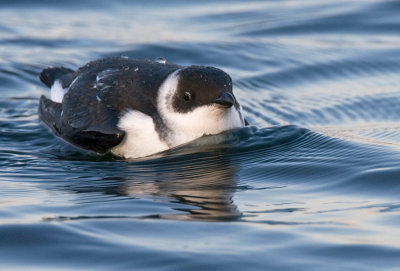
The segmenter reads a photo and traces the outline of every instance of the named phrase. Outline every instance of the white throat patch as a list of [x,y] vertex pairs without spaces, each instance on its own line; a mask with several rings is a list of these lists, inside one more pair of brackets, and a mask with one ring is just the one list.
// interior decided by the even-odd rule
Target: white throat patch
[[147,156],[156,153],[187,143],[204,135],[217,134],[227,130],[244,126],[244,120],[240,111],[233,106],[227,109],[216,104],[212,104],[199,107],[187,113],[180,113],[175,111],[172,106],[172,100],[177,88],[179,80],[179,69],[166,78],[160,87],[157,99],[157,110],[167,130],[167,136],[161,139],[157,132],[154,121],[150,116],[135,110],[131,110],[122,115],[118,125],[120,129],[126,132],[124,140],[118,145],[111,150],[114,154],[128,158],[134,158]]
[[242,127],[244,126],[244,120],[239,108],[239,111],[233,106],[227,109],[215,104],[206,105],[196,108],[192,111],[185,113],[176,112],[171,104],[178,85],[180,69],[169,75],[160,87],[157,105],[158,103],[158,110],[162,120],[171,132],[166,139],[168,146],[173,147],[183,144],[205,135],[210,135],[217,134],[230,129]]

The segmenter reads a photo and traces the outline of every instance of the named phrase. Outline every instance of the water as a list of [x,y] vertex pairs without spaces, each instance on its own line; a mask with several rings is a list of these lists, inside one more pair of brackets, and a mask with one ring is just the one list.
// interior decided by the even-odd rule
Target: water
[[[203,1],[199,2],[167,1],[87,1],[62,2],[46,1],[1,1],[0,9],[0,270],[50,269],[85,270],[328,270],[397,270],[400,265],[400,83],[400,1]],[[81,152],[64,144],[38,123],[37,108],[40,95],[50,93],[38,80],[40,69],[52,65],[63,65],[75,69],[88,61],[107,56],[155,59],[162,56],[170,63],[218,66],[232,76],[236,94],[252,127],[227,132],[223,137],[203,138],[186,146],[147,158],[127,161],[110,156],[101,157]]]

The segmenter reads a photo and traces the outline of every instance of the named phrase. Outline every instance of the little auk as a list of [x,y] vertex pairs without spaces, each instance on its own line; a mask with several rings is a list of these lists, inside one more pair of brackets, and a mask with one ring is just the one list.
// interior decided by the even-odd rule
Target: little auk
[[242,114],[242,109],[232,91],[232,80],[228,74],[218,68],[194,65],[186,67],[173,64],[168,64],[164,61],[137,60],[124,57],[111,57],[90,62],[76,71],[63,67],[52,67],[44,69],[40,74],[40,80],[51,89],[51,99],[41,96],[39,106],[39,119],[59,137],[76,146],[99,153],[111,152],[115,155],[127,158],[143,157],[184,144],[204,135],[214,135],[230,129],[238,128],[248,125]]

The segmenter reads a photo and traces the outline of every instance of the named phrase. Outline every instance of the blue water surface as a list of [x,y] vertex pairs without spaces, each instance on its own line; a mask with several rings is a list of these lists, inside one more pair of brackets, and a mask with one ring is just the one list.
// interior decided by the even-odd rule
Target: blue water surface
[[[387,0],[267,1],[141,1],[51,1],[0,1],[0,270],[370,270],[397,270],[400,265],[400,2]],[[39,97],[50,92],[39,82],[38,75],[44,67],[60,65],[75,69],[91,60],[109,56],[152,59],[164,56],[169,63],[209,65],[224,69],[233,79],[235,92],[252,126],[215,136],[207,136],[187,145],[143,159],[125,160],[110,155],[100,156],[80,151],[55,138],[38,120],[37,110]]]

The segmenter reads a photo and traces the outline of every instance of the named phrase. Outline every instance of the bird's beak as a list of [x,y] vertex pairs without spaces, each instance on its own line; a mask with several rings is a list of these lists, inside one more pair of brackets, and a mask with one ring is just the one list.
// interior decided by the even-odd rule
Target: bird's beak
[[215,103],[223,106],[227,108],[229,108],[233,105],[235,104],[235,99],[231,93],[227,92],[223,92],[220,97],[214,100],[213,103]]

